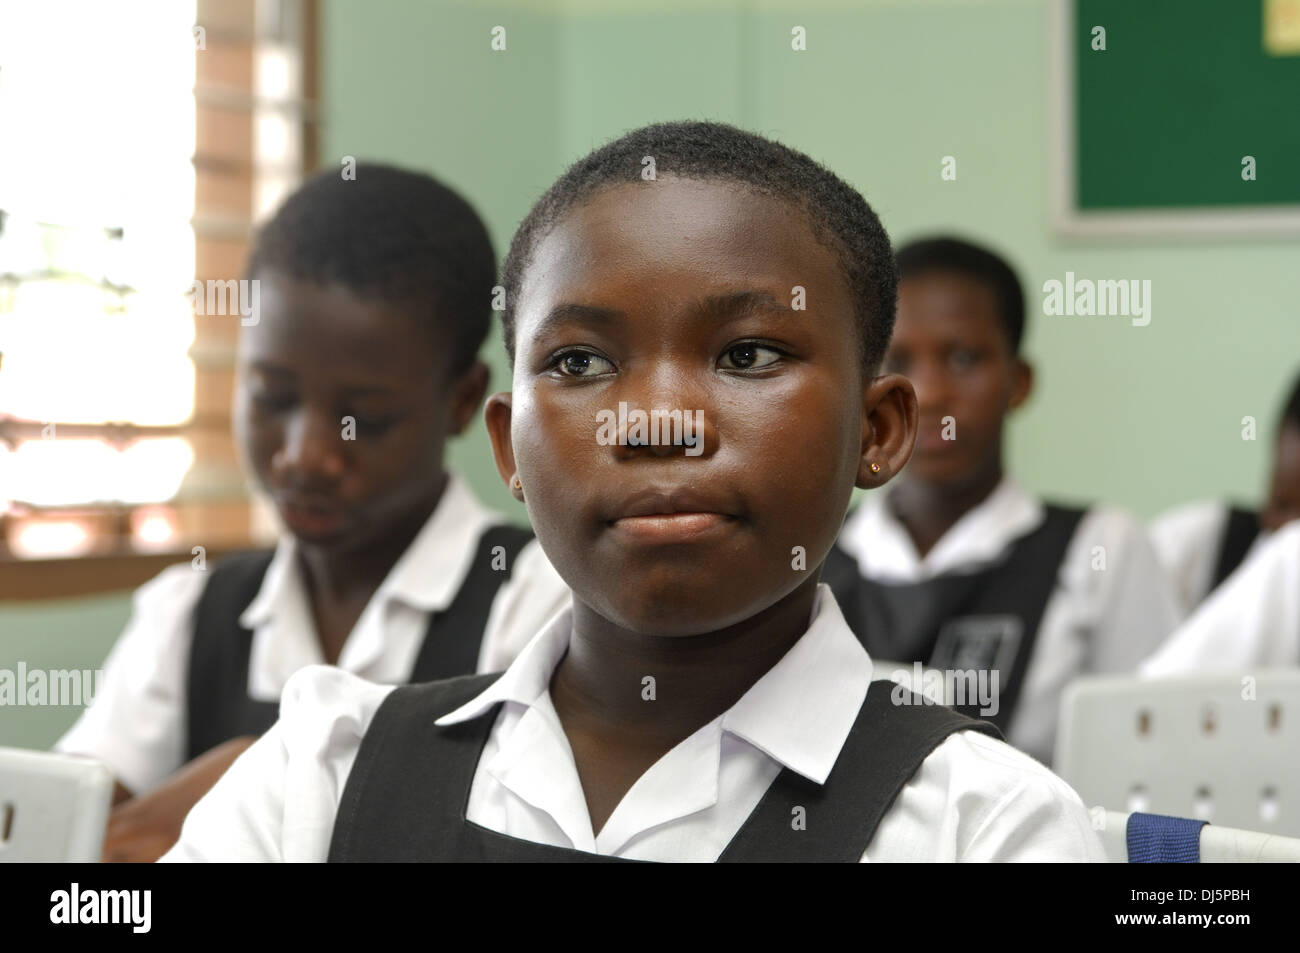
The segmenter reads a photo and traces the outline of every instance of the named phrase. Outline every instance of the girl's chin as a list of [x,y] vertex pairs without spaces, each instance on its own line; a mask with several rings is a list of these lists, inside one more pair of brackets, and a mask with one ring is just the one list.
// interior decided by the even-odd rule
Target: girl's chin
[[968,460],[950,445],[940,448],[930,449],[916,448],[905,469],[908,476],[929,483],[943,483],[961,480],[972,468]]
[[322,511],[283,506],[278,509],[280,518],[286,529],[302,542],[317,545],[329,545],[339,543],[345,538],[349,523],[345,513],[334,511]]

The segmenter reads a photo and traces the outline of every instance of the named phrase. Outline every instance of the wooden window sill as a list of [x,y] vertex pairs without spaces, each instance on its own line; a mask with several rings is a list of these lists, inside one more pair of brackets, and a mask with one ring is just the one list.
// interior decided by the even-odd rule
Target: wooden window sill
[[[104,594],[134,589],[171,565],[190,562],[195,558],[190,548],[152,553],[118,553],[70,558],[30,559],[0,557],[0,602],[47,600]],[[224,554],[241,549],[254,548],[250,541],[247,546],[206,547],[205,558],[209,567]]]

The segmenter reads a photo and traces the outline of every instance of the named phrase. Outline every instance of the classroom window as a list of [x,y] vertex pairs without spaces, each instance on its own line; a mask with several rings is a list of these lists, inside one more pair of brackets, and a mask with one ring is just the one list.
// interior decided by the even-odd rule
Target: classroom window
[[232,445],[229,414],[238,316],[194,314],[189,291],[195,281],[238,279],[254,226],[294,188],[313,163],[316,8],[312,0],[142,0],[127,6],[88,0],[55,0],[0,7],[0,129],[7,140],[42,146],[0,151],[0,557],[43,558],[188,550],[191,541],[222,549],[250,543],[258,522]]

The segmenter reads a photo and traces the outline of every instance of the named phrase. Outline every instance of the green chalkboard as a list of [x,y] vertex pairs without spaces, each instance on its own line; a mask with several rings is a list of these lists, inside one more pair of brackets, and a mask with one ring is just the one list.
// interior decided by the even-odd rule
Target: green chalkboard
[[[1300,205],[1300,54],[1274,55],[1264,48],[1265,0],[1074,0],[1072,15],[1065,20],[1073,60],[1074,154],[1073,204],[1078,211],[1198,210]],[[1243,180],[1243,158],[1255,157],[1255,180]],[[1105,28],[1105,50],[1093,50],[1095,26]]]

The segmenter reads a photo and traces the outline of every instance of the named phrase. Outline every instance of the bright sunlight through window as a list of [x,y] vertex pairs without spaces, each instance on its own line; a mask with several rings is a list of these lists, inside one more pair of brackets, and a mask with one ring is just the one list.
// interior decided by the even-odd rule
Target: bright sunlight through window
[[[194,413],[193,320],[185,294],[193,277],[195,75],[194,2],[135,0],[129,4],[52,0],[0,4],[0,136],[9,146],[0,150],[0,424],[9,421],[9,446],[0,445],[0,510],[12,503],[40,506],[166,501],[175,495],[195,456],[188,442],[180,436],[151,436],[124,443],[106,437],[60,436],[57,425],[133,424],[157,427],[184,424]],[[31,540],[35,549],[76,549],[77,539]]]

